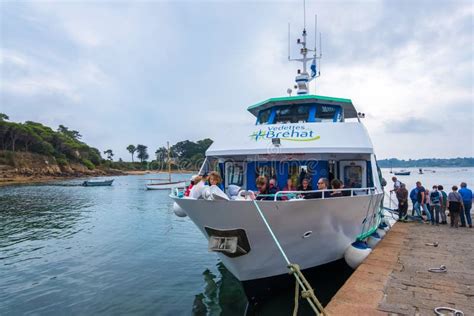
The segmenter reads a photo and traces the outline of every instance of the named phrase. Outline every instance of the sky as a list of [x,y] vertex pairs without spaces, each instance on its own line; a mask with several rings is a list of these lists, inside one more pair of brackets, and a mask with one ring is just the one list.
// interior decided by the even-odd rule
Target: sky
[[[0,0],[0,112],[9,115],[12,121],[37,121],[55,128],[61,124],[80,132],[85,142],[101,150],[112,149],[116,158],[131,159],[125,148],[130,144],[146,144],[151,154],[160,146],[188,139],[194,141],[205,138],[224,139],[228,133],[239,133],[256,119],[246,110],[248,106],[272,97],[285,96],[288,88],[293,86],[295,74],[300,65],[287,60],[288,23],[291,23],[292,55],[296,57],[295,41],[303,28],[303,1],[75,1],[25,2]],[[358,110],[367,114],[363,121],[370,134],[378,158],[441,158],[474,156],[474,19],[474,5],[472,1],[308,1],[306,10],[309,45],[313,46],[314,15],[318,14],[318,32],[322,33],[321,77],[311,87],[311,93],[351,99]]]

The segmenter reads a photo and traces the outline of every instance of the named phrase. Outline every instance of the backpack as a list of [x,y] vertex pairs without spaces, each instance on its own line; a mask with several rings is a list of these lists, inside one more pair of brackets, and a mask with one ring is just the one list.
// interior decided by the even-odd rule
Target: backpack
[[439,204],[440,202],[440,193],[438,191],[434,191],[430,193],[430,199],[432,204]]

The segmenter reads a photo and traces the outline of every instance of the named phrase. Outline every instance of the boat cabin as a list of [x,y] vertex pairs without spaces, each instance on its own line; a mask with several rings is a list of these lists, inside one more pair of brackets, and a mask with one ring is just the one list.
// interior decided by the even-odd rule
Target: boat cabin
[[216,141],[206,152],[206,161],[200,173],[217,169],[221,173],[226,191],[230,185],[236,185],[247,190],[257,190],[255,181],[258,176],[265,176],[269,179],[275,179],[281,191],[287,184],[287,180],[291,178],[293,186],[299,186],[303,178],[308,178],[313,189],[317,190],[317,182],[321,176],[330,180],[336,178],[342,181],[345,188],[364,188],[373,187],[378,184],[377,169],[371,141],[365,128],[361,122],[351,100],[311,95],[304,95],[292,97],[273,98],[247,108],[256,118],[256,124],[250,128],[247,135],[228,132],[224,142]]
[[249,107],[248,111],[258,118],[256,124],[276,124],[299,123],[338,122],[342,122],[353,119],[358,119],[358,115],[350,99],[336,98],[323,96],[305,95],[290,97],[272,98]]

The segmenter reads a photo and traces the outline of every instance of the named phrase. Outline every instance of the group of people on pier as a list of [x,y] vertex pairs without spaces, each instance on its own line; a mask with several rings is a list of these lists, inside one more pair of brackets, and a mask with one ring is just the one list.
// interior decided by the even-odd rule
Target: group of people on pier
[[[457,185],[453,185],[450,193],[445,193],[443,185],[433,185],[431,190],[424,187],[420,181],[416,181],[416,185],[409,193],[405,184],[399,181],[396,177],[392,177],[393,184],[393,188],[390,192],[395,194],[398,201],[398,205],[399,217],[402,221],[407,219],[408,207],[409,200],[411,200],[412,206],[411,216],[416,216],[421,220],[432,225],[447,224],[447,215],[450,219],[450,226],[455,228],[462,227],[468,227],[472,228],[472,222],[471,213],[473,194],[464,181],[460,185],[460,190]],[[423,216],[426,215],[426,221]]]

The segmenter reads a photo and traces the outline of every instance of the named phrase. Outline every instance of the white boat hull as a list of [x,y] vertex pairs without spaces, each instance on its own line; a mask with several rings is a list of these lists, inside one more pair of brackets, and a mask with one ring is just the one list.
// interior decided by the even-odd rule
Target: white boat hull
[[[378,210],[383,194],[378,194],[370,196],[365,195],[327,199],[318,199],[287,201],[261,201],[257,202],[290,261],[299,264],[302,269],[316,267],[343,258],[345,250],[356,238],[362,232],[364,219],[373,215],[374,210]],[[204,227],[221,230],[238,229],[244,229],[250,245],[250,250],[247,254],[233,258],[221,253],[216,253],[230,272],[241,281],[245,281],[281,275],[288,273],[286,263],[256,209],[252,201],[215,201],[172,198],[181,207],[206,237],[209,237]]]
[[186,187],[186,182],[184,181],[181,181],[177,182],[173,182],[159,183],[147,184],[146,186],[147,190],[166,190],[178,188],[182,188]]

